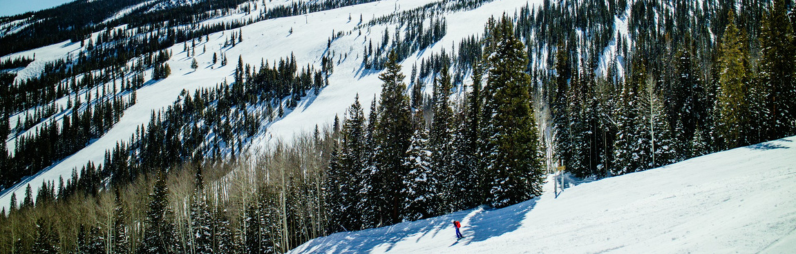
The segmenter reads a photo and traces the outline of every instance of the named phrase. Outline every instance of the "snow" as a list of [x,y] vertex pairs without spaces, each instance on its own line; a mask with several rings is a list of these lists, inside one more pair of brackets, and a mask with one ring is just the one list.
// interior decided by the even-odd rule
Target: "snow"
[[[699,157],[664,167],[596,181],[570,182],[571,186],[556,198],[553,189],[553,177],[548,177],[543,196],[506,208],[490,210],[483,207],[419,221],[402,223],[387,227],[353,232],[344,232],[312,240],[294,249],[291,253],[582,253],[610,252],[619,253],[792,253],[796,246],[796,170],[796,136]],[[464,238],[456,241],[452,220],[462,221]]]
[[145,6],[148,6],[152,4],[158,0],[149,0],[123,9],[119,11],[113,15],[107,18],[102,22],[100,23],[107,23],[121,18]]

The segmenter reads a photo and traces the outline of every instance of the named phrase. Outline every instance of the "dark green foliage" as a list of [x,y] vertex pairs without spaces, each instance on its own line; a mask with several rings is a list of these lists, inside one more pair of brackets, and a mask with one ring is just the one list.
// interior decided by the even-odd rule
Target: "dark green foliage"
[[774,0],[764,15],[761,37],[762,50],[761,69],[761,90],[765,91],[765,97],[751,103],[763,104],[769,116],[764,120],[770,127],[765,129],[765,140],[774,139],[794,134],[796,130],[796,85],[796,51],[796,35],[794,31],[795,27],[789,24],[784,0]]
[[402,215],[403,220],[411,221],[431,217],[438,213],[435,208],[439,207],[437,193],[443,190],[433,188],[437,185],[437,180],[434,176],[431,157],[432,151],[428,151],[428,135],[425,128],[422,128],[413,134],[410,147],[407,153],[406,161],[404,163],[408,169],[408,173],[404,178],[404,188],[402,191],[404,205]]
[[748,84],[748,58],[746,38],[734,23],[734,16],[731,11],[729,17],[729,22],[722,38],[719,62],[721,73],[719,77],[719,82],[720,86],[716,105],[718,114],[717,125],[719,133],[724,142],[728,148],[733,148],[739,146],[748,144],[742,133],[749,123],[749,104],[746,92]]
[[139,246],[137,253],[175,253],[179,252],[178,246],[175,240],[174,233],[174,226],[171,220],[172,214],[171,208],[168,207],[168,188],[166,184],[166,177],[164,173],[161,173],[154,185],[153,191],[150,195],[151,199],[149,203],[146,218],[146,228],[143,241]]
[[118,188],[115,191],[115,205],[114,214],[113,237],[113,242],[112,249],[114,253],[119,253],[123,254],[130,253],[130,246],[129,229],[126,224],[127,216],[126,208],[120,197]]
[[375,153],[374,158],[375,171],[373,184],[374,188],[372,197],[376,205],[372,208],[379,217],[379,224],[392,224],[400,222],[401,203],[403,199],[400,195],[403,185],[402,176],[406,176],[407,170],[403,163],[406,155],[405,153],[410,146],[412,131],[406,126],[411,126],[409,99],[405,94],[406,86],[403,81],[405,77],[401,72],[401,67],[397,62],[397,56],[394,52],[390,54],[389,60],[385,65],[385,71],[379,75],[379,79],[383,81],[377,123],[374,134]]
[[493,207],[502,207],[515,204],[541,194],[541,188],[544,178],[541,158],[539,150],[540,146],[534,113],[530,107],[531,102],[527,87],[530,82],[530,76],[524,72],[527,61],[523,43],[512,34],[513,27],[508,17],[504,16],[492,32],[497,38],[496,52],[488,59],[490,63],[489,76],[485,92],[491,95],[484,105],[484,111],[489,118],[485,118],[485,125],[491,135],[487,139],[489,143],[488,149],[484,151],[489,179],[488,183],[490,190],[487,200]]
[[431,160],[431,166],[433,169],[429,188],[437,192],[436,198],[428,201],[432,203],[438,203],[439,211],[435,214],[445,214],[454,211],[456,204],[460,197],[455,196],[455,189],[454,185],[456,182],[455,176],[454,151],[453,137],[455,129],[453,127],[453,111],[450,106],[450,96],[452,85],[448,67],[447,64],[442,67],[439,78],[435,81],[434,108],[433,120],[429,136],[428,145],[429,149],[432,153]]
[[58,253],[59,249],[58,245],[59,241],[58,232],[53,228],[53,224],[46,219],[47,218],[42,217],[37,220],[36,225],[36,237],[32,247],[31,248],[31,253],[40,253],[44,254],[51,253]]

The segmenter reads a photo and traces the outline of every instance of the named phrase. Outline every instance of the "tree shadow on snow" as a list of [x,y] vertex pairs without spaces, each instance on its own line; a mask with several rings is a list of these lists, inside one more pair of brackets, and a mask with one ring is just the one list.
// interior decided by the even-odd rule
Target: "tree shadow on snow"
[[778,144],[778,142],[791,142],[790,140],[783,139],[772,141],[756,144],[745,147],[754,150],[761,150],[761,151],[777,149],[787,149],[788,147],[781,144]]
[[504,208],[494,210],[490,210],[475,214],[463,228],[463,233],[466,238],[473,236],[464,244],[469,244],[473,242],[477,242],[484,241],[490,238],[497,237],[516,230],[521,226],[522,222],[525,218],[526,214],[532,210],[538,201],[538,197],[527,201]]
[[313,239],[301,246],[307,246],[307,249],[298,248],[291,251],[297,253],[366,253],[371,252],[378,247],[385,251],[390,251],[399,242],[419,234],[419,239],[421,239],[429,233],[436,235],[436,233],[450,224],[450,216],[442,216],[424,220],[427,223],[405,222],[385,227],[352,232],[343,232],[330,235],[326,237]]

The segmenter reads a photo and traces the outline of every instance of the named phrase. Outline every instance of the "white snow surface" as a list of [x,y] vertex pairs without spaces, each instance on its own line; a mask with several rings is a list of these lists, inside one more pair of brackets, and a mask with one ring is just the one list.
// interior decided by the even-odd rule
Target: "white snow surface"
[[[796,247],[796,171],[796,136],[703,156],[656,169],[593,181],[570,182],[568,187],[556,198],[553,189],[553,177],[548,177],[543,196],[502,209],[488,210],[483,207],[413,222],[406,222],[387,227],[351,232],[343,232],[312,240],[294,249],[292,253],[590,253],[793,253]],[[452,220],[462,221],[464,239],[456,241]]]

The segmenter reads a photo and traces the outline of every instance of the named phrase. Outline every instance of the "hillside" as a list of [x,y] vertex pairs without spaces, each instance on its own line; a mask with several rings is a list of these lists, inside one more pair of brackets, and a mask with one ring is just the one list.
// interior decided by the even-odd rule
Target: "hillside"
[[[556,198],[552,176],[548,177],[544,193],[541,197],[502,209],[488,210],[479,208],[412,222],[406,222],[386,227],[350,232],[343,232],[312,240],[292,250],[291,253],[706,253],[727,252],[750,253],[791,253],[796,246],[796,201],[792,198],[796,191],[796,136],[695,158],[660,168],[596,181],[574,181]],[[462,221],[464,239],[456,241],[452,220]]]
[[[278,59],[293,55],[299,64],[320,67],[323,56],[335,52],[338,63],[335,67],[336,71],[329,78],[329,86],[316,96],[311,94],[300,101],[295,109],[288,109],[283,117],[270,122],[260,118],[264,126],[263,133],[256,133],[247,143],[252,154],[265,148],[277,140],[289,141],[296,135],[310,132],[317,126],[330,125],[336,115],[342,115],[358,93],[363,104],[368,106],[381,90],[378,71],[363,69],[361,53],[367,45],[366,38],[381,38],[386,25],[366,27],[361,36],[355,33],[338,38],[327,48],[327,36],[331,36],[335,31],[354,31],[359,24],[358,20],[349,20],[349,16],[359,14],[376,17],[420,7],[437,1],[427,0],[412,0],[393,5],[394,2],[375,2],[293,17],[280,18],[256,23],[240,28],[244,40],[232,48],[225,44],[231,31],[213,33],[208,35],[209,40],[196,45],[201,52],[194,57],[186,57],[182,43],[168,48],[174,55],[167,63],[171,67],[172,75],[162,80],[150,80],[152,69],[143,72],[148,81],[137,92],[137,103],[126,110],[118,122],[105,134],[74,154],[0,192],[0,207],[8,207],[11,194],[15,192],[19,203],[28,183],[35,193],[44,181],[57,183],[59,179],[70,180],[73,169],[79,169],[89,163],[99,166],[103,164],[106,151],[114,149],[118,142],[127,142],[139,127],[150,122],[152,111],[163,110],[180,99],[180,94],[185,89],[190,95],[198,89],[211,88],[227,80],[231,82],[236,65],[231,63],[225,66],[212,63],[213,53],[225,54],[234,63],[239,57],[246,63],[259,63],[264,60],[275,64]],[[481,28],[488,18],[509,12],[528,3],[524,0],[502,0],[488,3],[479,9],[445,14],[449,23],[448,34],[424,51],[412,55],[404,61],[404,73],[411,73],[411,64],[421,61],[468,36],[481,33]],[[36,60],[17,72],[17,80],[38,76],[47,62],[78,54],[82,48],[74,43],[65,42],[54,45],[8,55],[3,60],[36,54]],[[226,17],[205,21],[208,25],[246,18],[245,14],[236,14]],[[24,114],[20,113],[10,117],[11,129]],[[68,96],[55,100],[55,104],[66,108]],[[79,95],[84,98],[100,88],[82,90]],[[58,114],[47,120],[59,122],[68,114]],[[17,138],[8,138],[7,147],[14,148]],[[194,58],[200,65],[196,71],[189,67]],[[111,81],[121,86],[121,78]],[[431,87],[427,86],[426,93],[431,94]]]
[[[81,0],[38,11],[0,18],[0,195],[0,252],[261,253],[308,252],[605,252],[649,252],[648,245],[662,252],[759,252],[794,247],[793,202],[781,198],[791,196],[796,125],[796,0],[304,0]],[[556,194],[549,173],[565,166],[568,189]],[[449,224],[451,219],[463,220],[468,237],[453,244]]]

